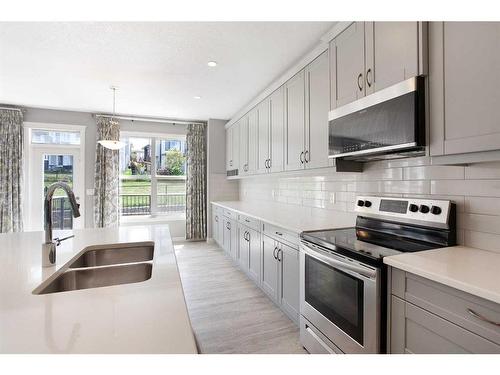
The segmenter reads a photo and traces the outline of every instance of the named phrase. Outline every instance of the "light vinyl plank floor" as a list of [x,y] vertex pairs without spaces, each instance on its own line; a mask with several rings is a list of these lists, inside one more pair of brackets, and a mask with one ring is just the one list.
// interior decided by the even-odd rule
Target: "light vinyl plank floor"
[[183,242],[174,243],[180,273],[192,326],[202,353],[272,353],[276,354],[295,353],[306,354],[299,342],[299,329],[243,272],[239,270],[217,245],[204,242]]

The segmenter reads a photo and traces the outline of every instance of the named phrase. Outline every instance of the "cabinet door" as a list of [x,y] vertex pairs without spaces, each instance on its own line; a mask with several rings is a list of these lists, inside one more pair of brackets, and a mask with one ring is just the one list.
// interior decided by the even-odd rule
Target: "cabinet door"
[[273,301],[278,302],[278,284],[279,264],[274,256],[276,255],[277,251],[277,242],[267,236],[263,236],[262,247],[263,260],[262,261],[262,280],[261,284],[264,291]]
[[216,212],[212,212],[212,237],[214,241],[218,243],[219,242],[218,237],[219,239],[218,232],[218,216]]
[[218,227],[218,238],[217,243],[218,241],[219,246],[224,247],[224,241],[223,243],[224,235],[224,223],[222,215],[218,214],[218,219],[217,223]]
[[269,153],[270,149],[270,98],[268,97],[261,102],[257,107],[258,123],[258,151],[256,171],[258,173],[268,173],[267,162],[270,157]]
[[332,82],[332,108],[336,108],[356,100],[364,96],[365,47],[364,22],[354,22],[331,42],[330,47],[331,54]]
[[282,309],[296,322],[298,323],[299,319],[299,251],[287,245],[280,243],[279,245],[280,249],[278,257],[278,260],[281,266],[280,300]]
[[430,312],[396,297],[392,295],[391,318],[391,353],[396,354],[408,353],[421,354],[460,354],[471,353],[496,354],[500,353],[500,346],[488,340],[446,320]]
[[230,249],[230,253],[233,260],[237,262],[239,258],[239,232],[237,222],[233,220],[229,220],[230,226],[230,234],[231,238]]
[[223,228],[223,248],[225,252],[229,255],[231,255],[231,223],[229,219],[225,218],[224,217],[223,223],[224,227]]
[[248,230],[245,226],[239,225],[239,251],[238,262],[241,269],[246,273],[248,273],[249,263],[249,256],[250,246],[248,236]]
[[258,125],[259,127],[258,109],[254,108],[248,115],[248,143],[247,145],[248,149],[247,156],[248,154],[247,169],[247,174],[255,174],[257,170],[258,154],[258,136],[259,132]]
[[325,167],[329,165],[328,154],[329,150],[328,145],[328,115],[330,99],[328,51],[325,51],[306,68],[306,152],[305,156],[306,164],[306,168],[310,168]]
[[497,107],[500,102],[500,75],[497,70],[500,64],[500,22],[445,22],[443,23],[432,23],[429,31],[430,49],[430,77],[429,75],[431,106],[431,155],[443,155],[496,150],[500,150],[500,124]]
[[240,144],[240,138],[239,134],[240,126],[244,119],[241,119],[241,120],[234,124],[231,128],[232,128],[231,147],[231,162],[232,164],[231,169],[239,169],[239,171],[241,171],[241,167],[239,161],[239,157],[240,153],[239,149],[240,147],[239,142]]
[[418,67],[419,53],[418,38],[419,30],[418,22],[365,22],[366,51],[366,64],[365,79],[366,95],[375,92],[418,75]]
[[230,170],[233,169],[232,166],[232,159],[233,133],[233,127],[229,127],[231,128],[226,129],[225,133],[226,137],[226,170]]
[[239,175],[243,175],[247,174],[249,169],[248,164],[248,155],[249,133],[249,115],[245,115],[239,122]]
[[249,276],[258,284],[260,284],[261,276],[261,248],[260,233],[252,229],[248,229],[249,249]]
[[285,135],[285,110],[284,87],[282,86],[270,95],[270,101],[270,162],[270,172],[280,172],[284,170]]
[[286,145],[285,170],[296,170],[305,168],[303,160],[304,155],[305,119],[305,74],[304,69],[285,84],[286,114]]

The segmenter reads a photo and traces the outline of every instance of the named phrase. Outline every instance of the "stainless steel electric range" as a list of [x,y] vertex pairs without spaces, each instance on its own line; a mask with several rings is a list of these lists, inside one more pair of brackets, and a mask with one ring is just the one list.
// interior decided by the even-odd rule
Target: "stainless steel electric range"
[[456,214],[455,205],[449,201],[439,200],[361,196],[357,200],[355,210],[358,214],[355,227],[350,228],[301,232],[300,263],[300,336],[302,345],[311,353],[384,353],[386,340],[386,316],[387,270],[383,263],[383,257],[408,252],[414,252],[456,245]]

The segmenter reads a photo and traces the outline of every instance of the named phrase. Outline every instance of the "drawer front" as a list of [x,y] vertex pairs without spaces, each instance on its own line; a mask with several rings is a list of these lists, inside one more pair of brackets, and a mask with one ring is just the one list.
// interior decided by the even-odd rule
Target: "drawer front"
[[307,320],[301,316],[300,319],[300,341],[303,347],[311,354],[342,354],[342,352],[329,340],[311,324]]
[[264,223],[263,226],[263,230],[265,234],[272,238],[282,242],[286,242],[296,249],[298,249],[299,245],[299,234],[291,232],[270,224]]
[[259,232],[260,232],[260,221],[254,218],[244,215],[240,214],[238,217],[239,222],[244,225]]
[[220,206],[216,205],[213,204],[212,206],[213,212],[218,213],[220,213],[222,210]]
[[225,208],[223,208],[223,215],[227,217],[235,220],[237,219],[237,215],[236,212],[230,210]]
[[406,272],[405,300],[434,313],[449,321],[477,334],[500,345],[500,326],[494,323],[500,323],[500,305],[491,302],[415,275]]
[[437,354],[480,353],[489,354],[496,353],[500,353],[500,346],[452,323],[418,307],[406,302],[405,321],[405,352],[419,354]]

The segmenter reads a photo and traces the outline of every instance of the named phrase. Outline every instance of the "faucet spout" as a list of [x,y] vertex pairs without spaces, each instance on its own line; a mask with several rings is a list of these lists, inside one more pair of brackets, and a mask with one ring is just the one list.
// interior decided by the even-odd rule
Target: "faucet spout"
[[47,190],[44,200],[44,218],[45,242],[42,246],[43,254],[42,253],[43,266],[50,266],[55,264],[56,251],[55,250],[56,246],[60,244],[60,239],[56,244],[53,240],[52,235],[52,200],[55,190],[59,188],[63,189],[68,196],[72,211],[73,216],[76,218],[80,216],[79,205],[72,190],[68,184],[63,182],[57,182],[50,185]]

